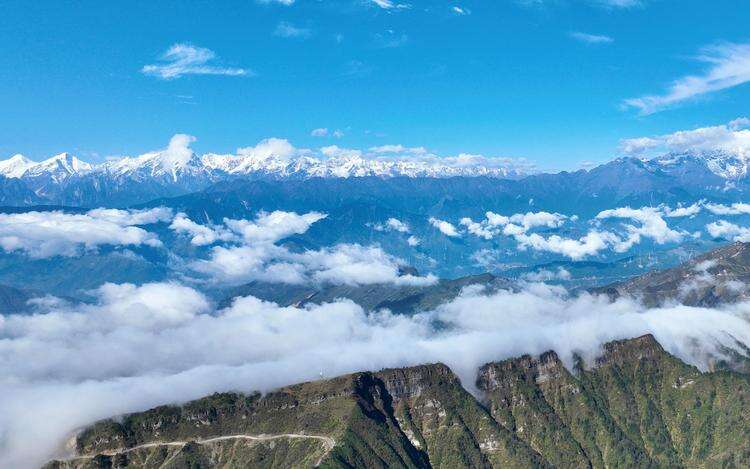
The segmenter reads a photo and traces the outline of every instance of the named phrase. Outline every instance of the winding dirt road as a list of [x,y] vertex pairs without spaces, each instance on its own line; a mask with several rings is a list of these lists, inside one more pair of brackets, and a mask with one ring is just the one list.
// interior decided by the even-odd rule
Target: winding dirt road
[[[142,444],[134,447],[103,451],[96,454],[102,454],[111,456],[117,454],[123,454],[138,450],[163,446],[169,446],[182,447],[189,443],[194,443],[202,445],[231,440],[245,440],[264,441],[287,438],[296,439],[313,439],[321,441],[325,449],[324,453],[320,456],[315,465],[318,466],[329,452],[335,447],[335,440],[328,436],[293,433],[285,433],[283,434],[267,434],[251,435],[245,434],[221,436],[203,439],[197,439],[186,441],[154,442]],[[69,461],[74,460],[89,459],[96,455],[80,455],[74,457],[68,458]],[[175,453],[172,457],[176,456],[179,453]],[[168,459],[164,464],[169,463]]]

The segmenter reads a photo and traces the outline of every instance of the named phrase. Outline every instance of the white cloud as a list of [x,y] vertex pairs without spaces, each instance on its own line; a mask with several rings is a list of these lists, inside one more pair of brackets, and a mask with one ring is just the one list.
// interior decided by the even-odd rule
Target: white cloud
[[0,322],[0,365],[4,372],[0,384],[0,467],[39,467],[59,449],[74,431],[99,419],[169,403],[182,402],[216,392],[241,390],[266,392],[284,385],[357,371],[442,362],[451,367],[470,390],[478,367],[485,363],[526,354],[538,354],[553,348],[569,367],[576,352],[590,363],[600,352],[603,342],[653,333],[667,351],[705,370],[711,360],[723,357],[719,344],[735,349],[750,344],[750,326],[747,321],[750,304],[742,303],[720,309],[694,308],[675,306],[649,310],[626,299],[614,303],[593,296],[570,297],[560,288],[532,284],[517,294],[503,291],[487,296],[476,290],[465,291],[459,298],[434,310],[410,317],[381,312],[368,314],[349,300],[303,308],[280,307],[251,297],[237,299],[229,308],[213,312],[203,294],[177,284],[151,284],[142,286],[108,285],[95,292],[96,300],[91,306],[49,302],[44,314],[2,316]]
[[328,136],[329,132],[327,128],[316,128],[311,131],[310,135],[314,137],[324,137]]
[[579,260],[585,257],[592,256],[597,254],[612,244],[621,241],[616,236],[608,232],[602,232],[595,230],[591,230],[585,235],[578,239],[564,238],[558,235],[552,235],[546,238],[537,233],[525,234],[517,234],[515,238],[521,249],[530,248],[536,250],[560,254],[574,260]]
[[335,284],[358,285],[384,283],[390,283],[398,285],[430,285],[438,279],[431,275],[425,276],[399,275],[400,268],[405,265],[403,261],[384,252],[381,248],[372,246],[367,247],[356,244],[340,244],[318,250],[295,252],[274,244],[261,244],[230,247],[217,246],[213,248],[209,259],[192,262],[191,269],[210,276],[214,281],[226,284],[239,284],[255,280],[293,284]]
[[293,212],[275,211],[269,213],[261,212],[254,221],[244,220],[225,219],[224,224],[231,230],[239,235],[247,244],[262,243],[274,243],[295,234],[303,234],[309,229],[311,225],[325,218],[328,215],[317,212],[311,212],[301,215]]
[[369,148],[369,152],[376,154],[391,154],[396,153],[401,154],[420,155],[424,155],[428,154],[427,148],[422,147],[407,147],[403,145],[397,144],[388,144],[390,145],[385,145],[373,147]]
[[77,256],[84,250],[94,250],[103,245],[122,246],[137,246],[142,245],[157,247],[162,245],[157,236],[135,225],[143,225],[168,221],[171,217],[171,210],[160,207],[149,210],[133,210],[97,209],[81,214],[71,214],[60,211],[40,212],[36,211],[10,214],[0,214],[0,248],[7,252],[21,252],[33,258],[47,258],[57,256]]
[[456,15],[463,16],[470,15],[471,13],[472,12],[464,7],[457,6],[453,6],[451,9]]
[[708,69],[702,75],[689,75],[676,80],[663,95],[649,95],[625,100],[623,105],[638,109],[641,115],[649,115],[708,94],[734,87],[750,81],[750,44],[723,43],[703,48],[696,59],[709,65]]
[[410,229],[406,223],[399,220],[395,218],[389,218],[386,223],[389,228],[396,231],[404,233],[409,233]]
[[460,221],[461,225],[466,226],[468,231],[476,236],[489,240],[501,233],[508,236],[514,236],[525,233],[534,228],[542,227],[551,228],[558,228],[569,218],[564,215],[557,213],[551,213],[542,211],[538,212],[517,213],[510,216],[506,216],[489,211],[485,215],[486,218],[480,222],[475,222],[469,218],[464,218]]
[[430,217],[428,221],[433,226],[439,230],[440,232],[449,237],[459,237],[460,235],[457,230],[455,226],[449,222],[432,217]]
[[191,236],[191,244],[198,246],[210,245],[220,241],[233,241],[237,237],[222,226],[212,227],[198,224],[191,220],[183,213],[179,213],[174,218],[169,228],[179,234],[183,234]]
[[742,227],[724,220],[720,220],[709,224],[705,226],[709,234],[714,238],[721,238],[728,239],[732,241],[750,242],[750,228]]
[[535,282],[562,281],[566,281],[571,279],[571,273],[563,267],[559,267],[555,270],[542,269],[527,273],[522,276],[522,279],[526,281]]
[[643,137],[621,140],[620,145],[621,151],[627,154],[640,154],[654,150],[675,152],[696,151],[702,152],[707,151],[722,151],[741,156],[750,156],[750,130],[746,128],[749,120],[741,118],[734,120],[727,124],[680,131],[668,134],[651,137]]
[[[175,230],[193,235],[193,244],[206,245],[218,240],[228,241],[237,245],[213,246],[208,259],[199,259],[190,263],[189,267],[197,273],[205,275],[212,281],[227,284],[238,284],[255,280],[293,284],[326,283],[356,285],[376,283],[391,283],[399,285],[424,285],[433,283],[437,280],[431,275],[426,276],[400,275],[400,268],[405,265],[404,261],[388,254],[376,246],[367,247],[356,244],[341,244],[316,250],[294,251],[275,243],[292,235],[305,233],[311,225],[325,218],[325,214],[314,212],[301,215],[291,212],[276,211],[269,213],[260,213],[255,220],[240,220],[224,219],[224,227],[208,227],[196,224],[178,215],[175,219],[178,223]],[[408,226],[395,218],[390,218],[384,227],[407,233]]]
[[407,244],[412,247],[414,247],[418,246],[421,242],[419,238],[415,236],[412,235],[407,238]]
[[627,251],[633,245],[639,243],[642,237],[652,238],[657,244],[664,244],[670,242],[680,242],[687,233],[671,229],[663,218],[660,208],[650,207],[643,207],[638,209],[634,209],[629,207],[621,207],[621,208],[605,210],[599,213],[596,217],[599,220],[610,218],[622,218],[635,220],[641,224],[638,228],[632,225],[625,225],[629,235],[627,239],[617,245],[615,249],[619,252]]
[[296,0],[255,0],[260,3],[265,4],[278,4],[286,6],[290,6],[294,4]]
[[311,30],[307,28],[303,28],[297,27],[290,23],[285,21],[281,21],[277,26],[274,31],[274,35],[281,37],[288,38],[308,38],[311,34]]
[[142,73],[155,76],[167,80],[176,79],[186,75],[221,75],[234,76],[253,75],[248,69],[212,66],[208,63],[216,58],[215,53],[209,49],[199,47],[185,43],[178,43],[171,46],[161,57],[163,62],[159,64],[146,65],[141,69]]
[[665,215],[670,218],[689,217],[693,217],[701,211],[703,206],[701,202],[697,202],[689,206],[679,206],[673,209],[665,206]]
[[247,158],[249,164],[260,161],[263,161],[273,157],[284,159],[291,158],[296,152],[295,148],[287,139],[271,138],[267,138],[258,143],[256,146],[245,147],[237,149],[237,154],[242,157]]
[[705,208],[712,213],[716,215],[733,215],[750,214],[750,204],[744,203],[734,203],[728,206],[722,204],[706,203]]
[[581,32],[576,31],[569,34],[571,38],[575,39],[575,40],[589,44],[606,44],[611,43],[615,40],[608,36],[604,35],[600,35],[592,34]]
[[395,231],[403,233],[410,233],[410,228],[408,224],[399,220],[395,218],[391,217],[384,223],[378,223],[371,226],[377,231]]
[[395,3],[391,0],[370,0],[372,4],[373,4],[383,9],[389,10],[398,9],[405,9],[410,8],[410,4],[405,4]]
[[90,210],[86,213],[90,217],[124,226],[143,225],[153,224],[163,222],[169,222],[173,217],[172,209],[165,207],[155,207],[157,208],[139,210],[133,209],[126,210],[101,208]]

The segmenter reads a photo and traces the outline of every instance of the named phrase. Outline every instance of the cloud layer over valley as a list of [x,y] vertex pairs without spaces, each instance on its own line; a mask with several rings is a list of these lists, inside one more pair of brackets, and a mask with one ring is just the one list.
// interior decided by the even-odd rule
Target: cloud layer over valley
[[452,367],[471,390],[475,369],[485,362],[554,349],[569,366],[576,352],[591,360],[603,342],[652,332],[667,350],[705,370],[710,359],[723,356],[718,344],[733,347],[750,343],[750,302],[714,309],[673,306],[649,310],[629,300],[611,301],[587,295],[572,297],[561,288],[531,283],[517,293],[502,291],[488,296],[474,287],[440,308],[411,316],[396,316],[385,310],[368,314],[349,300],[300,308],[279,306],[250,297],[237,298],[227,309],[215,310],[207,298],[192,288],[174,283],[158,283],[139,286],[107,284],[93,292],[96,301],[82,306],[48,299],[37,314],[0,317],[0,363],[6,371],[0,381],[0,465],[11,468],[38,465],[58,451],[72,431],[97,419],[167,403],[184,401],[218,391],[265,391],[287,384],[350,372],[441,361]]

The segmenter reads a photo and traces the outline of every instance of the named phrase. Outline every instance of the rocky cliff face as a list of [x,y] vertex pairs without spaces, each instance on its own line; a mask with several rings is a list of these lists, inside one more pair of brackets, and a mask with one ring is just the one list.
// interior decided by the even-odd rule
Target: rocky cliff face
[[553,351],[537,357],[526,356],[482,366],[477,377],[478,398],[468,393],[448,366],[438,364],[349,375],[333,379],[291,386],[266,395],[218,394],[179,406],[167,406],[98,423],[82,431],[75,439],[75,457],[49,463],[49,468],[132,467],[446,467],[746,467],[750,462],[750,383],[747,376],[730,372],[702,373],[665,352],[651,335],[635,339],[606,344],[598,361],[589,364],[579,360],[575,370],[568,370]]

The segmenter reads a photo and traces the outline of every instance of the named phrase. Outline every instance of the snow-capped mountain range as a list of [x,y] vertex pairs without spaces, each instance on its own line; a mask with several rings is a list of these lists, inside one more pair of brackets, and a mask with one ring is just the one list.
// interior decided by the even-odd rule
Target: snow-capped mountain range
[[[743,186],[748,175],[748,162],[744,155],[721,152],[672,153],[651,159],[624,157],[590,170],[571,173],[541,174],[526,178],[530,174],[534,174],[533,168],[516,160],[468,155],[453,157],[438,157],[417,149],[406,149],[401,155],[392,149],[364,154],[355,150],[327,147],[317,153],[307,150],[296,150],[285,141],[270,139],[254,147],[239,150],[237,155],[209,153],[197,156],[189,147],[191,136],[179,135],[174,137],[166,149],[132,157],[124,157],[97,164],[89,164],[68,153],[62,153],[40,162],[34,162],[19,154],[0,162],[1,187],[0,202],[5,205],[25,205],[43,203],[88,206],[99,204],[114,205],[129,205],[163,197],[171,197],[202,190],[215,183],[226,180],[301,180],[313,178],[401,177],[416,178],[482,177],[505,181],[520,181],[519,198],[529,191],[529,185],[563,184],[573,190],[585,187],[596,193],[612,189],[619,192],[623,187],[647,190],[669,186],[673,180],[676,187],[722,190]],[[10,180],[18,181],[10,187]]]
[[65,152],[38,163],[18,154],[0,162],[0,176],[23,179],[45,175],[60,181],[68,177],[95,174],[108,175],[114,177],[171,177],[174,181],[187,174],[195,176],[254,175],[275,176],[280,178],[341,177],[395,177],[399,176],[418,177],[484,176],[502,178],[520,177],[526,174],[515,168],[493,159],[470,155],[448,158],[429,157],[419,158],[368,158],[353,154],[345,154],[324,158],[302,155],[291,158],[281,155],[234,155],[212,154],[197,155],[191,152],[183,155],[176,155],[172,151],[150,152],[137,157],[127,157],[98,164],[89,164]]

